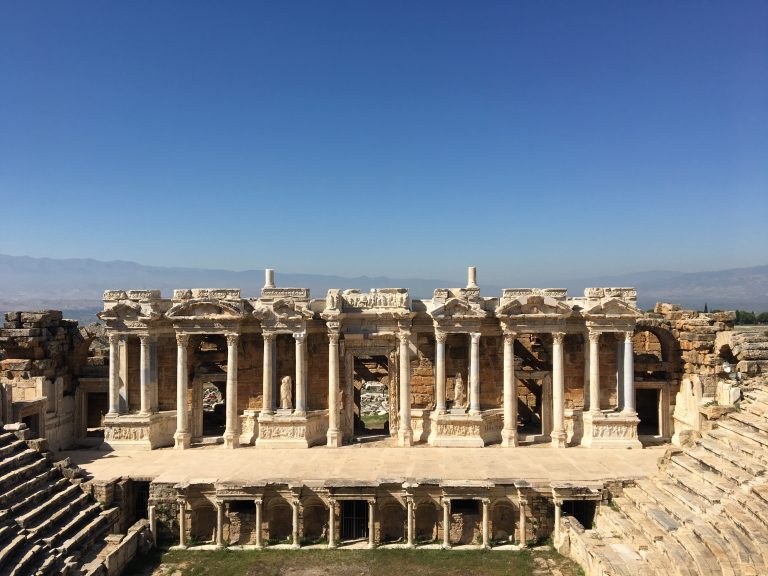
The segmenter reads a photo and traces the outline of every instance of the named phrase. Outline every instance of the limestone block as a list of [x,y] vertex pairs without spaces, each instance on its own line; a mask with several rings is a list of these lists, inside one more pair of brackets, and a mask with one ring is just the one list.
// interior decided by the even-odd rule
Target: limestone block
[[24,371],[32,369],[32,360],[26,359],[8,359],[0,361],[0,371]]

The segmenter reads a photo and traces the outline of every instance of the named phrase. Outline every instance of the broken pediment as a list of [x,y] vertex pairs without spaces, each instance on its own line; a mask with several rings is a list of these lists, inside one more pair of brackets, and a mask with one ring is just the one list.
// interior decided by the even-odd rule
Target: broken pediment
[[147,318],[142,316],[142,306],[136,302],[130,301],[119,301],[117,304],[96,314],[101,320],[130,320],[145,319]]
[[264,323],[283,323],[299,322],[303,320],[312,318],[313,314],[304,303],[297,303],[293,298],[280,298],[272,302],[269,302],[254,306],[253,316]]
[[610,298],[598,302],[584,310],[582,314],[588,318],[598,316],[602,317],[609,316],[633,317],[633,318],[642,316],[642,314],[637,308],[618,298]]
[[572,312],[571,308],[564,303],[550,296],[536,295],[524,295],[502,303],[496,310],[496,317],[515,316],[519,316],[549,318],[564,318],[570,316]]
[[227,301],[206,299],[191,299],[173,305],[166,313],[166,317],[173,319],[196,318],[225,318],[236,319],[242,316],[242,312],[237,303]]
[[474,305],[467,301],[457,298],[449,298],[445,303],[434,308],[430,314],[433,318],[482,318],[486,316],[486,312],[478,305]]

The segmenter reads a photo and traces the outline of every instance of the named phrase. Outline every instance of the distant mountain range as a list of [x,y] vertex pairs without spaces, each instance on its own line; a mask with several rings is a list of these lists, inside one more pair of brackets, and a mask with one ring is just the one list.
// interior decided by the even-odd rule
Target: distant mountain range
[[[102,261],[90,259],[55,259],[0,255],[0,310],[41,309],[49,308],[62,309],[71,317],[92,320],[94,312],[100,308],[104,289],[160,289],[165,297],[175,288],[194,287],[225,287],[240,288],[245,297],[258,295],[264,281],[264,270],[233,271],[207,269],[148,266],[126,261]],[[570,295],[582,294],[586,286],[635,286],[638,290],[638,303],[641,308],[650,308],[658,301],[678,303],[688,308],[701,309],[706,303],[710,309],[739,309],[751,311],[768,311],[768,265],[756,267],[693,273],[657,271],[547,282],[547,286],[568,288]],[[309,287],[313,297],[323,297],[329,288],[356,288],[367,290],[373,287],[408,287],[413,298],[430,298],[435,287],[463,286],[466,281],[415,278],[361,277],[284,273],[278,271],[278,286]],[[500,295],[503,287],[480,283],[485,296]]]

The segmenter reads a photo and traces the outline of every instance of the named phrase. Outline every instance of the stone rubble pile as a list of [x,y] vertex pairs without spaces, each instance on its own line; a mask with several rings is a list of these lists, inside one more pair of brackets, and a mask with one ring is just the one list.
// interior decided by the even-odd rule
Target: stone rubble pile
[[361,411],[362,415],[384,415],[389,413],[389,393],[387,385],[377,382],[366,382],[363,386],[361,392]]

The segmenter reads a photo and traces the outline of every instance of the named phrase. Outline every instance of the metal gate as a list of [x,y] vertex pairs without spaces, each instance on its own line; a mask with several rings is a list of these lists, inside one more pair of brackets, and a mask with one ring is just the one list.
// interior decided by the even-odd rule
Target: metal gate
[[362,500],[341,501],[341,525],[340,538],[343,540],[353,540],[366,539],[368,536],[368,505],[366,501]]

